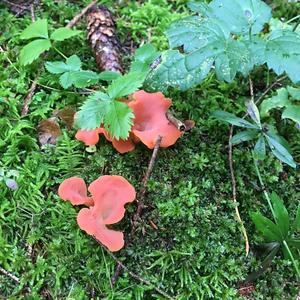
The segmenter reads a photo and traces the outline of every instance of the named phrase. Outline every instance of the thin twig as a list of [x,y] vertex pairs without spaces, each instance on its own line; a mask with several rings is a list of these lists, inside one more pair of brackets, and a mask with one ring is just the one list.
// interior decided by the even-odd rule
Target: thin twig
[[32,22],[35,22],[36,20],[34,9],[34,4],[31,4],[30,7],[31,16]]
[[271,89],[282,81],[286,79],[287,78],[286,74],[285,76],[280,77],[271,84],[266,88],[262,95],[255,100],[255,104],[259,103],[266,95]]
[[159,135],[156,141],[155,146],[153,150],[152,156],[149,163],[147,170],[144,177],[142,181],[142,185],[141,189],[139,193],[138,202],[138,206],[136,211],[133,217],[133,224],[131,232],[131,235],[133,235],[136,227],[138,218],[139,218],[142,211],[145,206],[144,203],[144,197],[146,192],[147,184],[153,169],[162,139],[161,135],[160,137]]
[[168,111],[166,114],[167,119],[175,126],[176,126],[177,129],[183,132],[186,131],[186,125],[180,120],[176,118],[175,117],[172,113]]
[[0,267],[0,273],[1,273],[6,276],[13,280],[15,282],[19,284],[20,283],[20,279],[16,276],[9,272],[4,269],[5,268]]
[[233,201],[235,205],[235,211],[237,219],[237,220],[240,224],[242,233],[244,237],[245,243],[245,245],[246,257],[249,253],[249,242],[247,232],[245,228],[244,224],[240,216],[239,210],[238,208],[237,193],[236,184],[236,180],[234,170],[232,154],[232,145],[231,141],[233,134],[233,130],[234,126],[231,126],[230,130],[229,139],[229,150],[228,154],[230,171],[231,177],[232,187],[232,191]]
[[91,7],[97,3],[97,0],[93,0],[90,4],[85,7],[80,13],[73,17],[73,18],[66,26],[66,28],[70,28],[74,27],[77,23],[88,11]]
[[23,110],[22,108],[21,116],[26,116],[28,113],[29,109],[29,105],[34,94],[37,86],[37,83],[40,71],[38,74],[32,83],[28,94],[27,95],[24,101]]
[[[145,207],[144,200],[144,198],[146,191],[147,184],[153,169],[156,159],[160,145],[162,140],[162,136],[158,136],[148,167],[144,177],[143,177],[141,189],[137,198],[138,204],[137,208],[132,220],[132,227],[129,240],[130,241],[133,239],[138,220],[140,216],[142,211]],[[115,285],[122,269],[120,265],[118,264],[116,268],[115,272],[111,280],[112,285]]]
[[148,286],[154,287],[153,288],[154,290],[168,299],[173,300],[177,299],[169,295],[165,292],[159,288],[155,286],[149,281],[143,278],[137,274],[128,269],[117,257],[104,246],[96,239],[95,239],[111,257],[118,265],[119,268],[124,270],[125,271],[133,278]]

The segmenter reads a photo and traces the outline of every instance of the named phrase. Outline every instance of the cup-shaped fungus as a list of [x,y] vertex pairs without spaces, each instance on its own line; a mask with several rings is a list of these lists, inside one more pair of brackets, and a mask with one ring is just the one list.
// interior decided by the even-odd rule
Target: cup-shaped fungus
[[171,99],[165,98],[163,94],[159,92],[157,93],[148,93],[142,90],[132,94],[130,103],[128,101],[128,106],[133,110],[134,116],[134,124],[131,132],[143,143],[150,149],[154,148],[158,137],[161,135],[162,139],[159,147],[168,147],[174,144],[183,133],[175,127],[168,119],[166,115],[167,112],[172,103]]
[[87,192],[87,188],[85,183],[83,179],[78,177],[72,177],[63,181],[60,185],[58,191],[58,195],[59,195],[61,199],[70,201],[73,205],[84,205],[89,206],[94,205],[94,201],[93,201],[92,197],[88,197]]
[[103,127],[99,127],[99,128],[92,130],[78,130],[75,136],[77,140],[84,142],[87,146],[95,145],[98,143],[99,139],[99,134],[103,134],[108,141],[112,142],[113,147],[120,153],[125,153],[134,150],[135,146],[135,145],[132,138],[132,134],[130,134],[129,138],[125,140],[120,139],[120,140],[115,139],[111,137],[108,133]]
[[[113,230],[108,228],[106,225],[114,224],[118,222],[124,217],[125,211],[124,204],[131,202],[135,199],[136,193],[134,188],[127,180],[120,176],[103,176],[92,182],[88,189],[92,196],[94,204],[88,208],[84,208],[79,211],[77,218],[77,222],[80,228],[90,235],[94,236],[95,238],[103,244],[111,251],[119,251],[124,245],[124,239],[123,232]],[[77,193],[79,188],[74,187]],[[81,193],[82,191],[82,183],[80,183],[81,187]],[[64,185],[64,181],[63,183],[60,185]],[[63,196],[67,196],[64,193]]]

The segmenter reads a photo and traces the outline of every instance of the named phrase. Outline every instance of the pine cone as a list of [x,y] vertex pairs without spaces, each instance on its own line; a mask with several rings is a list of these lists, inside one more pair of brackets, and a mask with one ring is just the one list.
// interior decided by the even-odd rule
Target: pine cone
[[101,7],[94,6],[90,11],[87,17],[88,23],[88,39],[94,52],[97,63],[100,70],[115,71],[113,72],[123,73],[123,69],[121,59],[121,55],[120,53],[121,49],[119,41],[116,35],[116,26],[113,17],[112,13],[104,6],[99,6]]

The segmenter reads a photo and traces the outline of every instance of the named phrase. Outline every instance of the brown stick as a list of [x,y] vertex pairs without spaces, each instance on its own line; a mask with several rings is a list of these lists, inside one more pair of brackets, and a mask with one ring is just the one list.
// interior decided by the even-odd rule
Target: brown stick
[[177,299],[169,295],[165,292],[159,288],[154,286],[151,282],[143,278],[137,274],[128,269],[119,259],[96,239],[94,238],[102,247],[111,257],[118,265],[119,268],[124,270],[125,271],[133,278],[148,286],[153,286],[153,288],[154,290],[168,299],[172,300],[176,300]]
[[177,129],[183,132],[186,131],[186,125],[180,120],[174,117],[174,115],[170,112],[168,111],[166,114],[167,119],[175,126],[176,126]]
[[97,0],[93,0],[90,4],[85,7],[80,13],[73,17],[73,18],[66,26],[66,28],[70,28],[74,27],[77,23],[88,11],[91,7],[97,3]]
[[31,4],[30,7],[31,16],[32,22],[35,22],[36,21],[34,9],[34,4]]
[[[142,185],[138,198],[138,205],[135,213],[132,220],[132,227],[129,240],[132,240],[134,235],[135,230],[137,225],[137,221],[139,218],[143,209],[145,208],[144,202],[144,198],[148,181],[152,172],[156,159],[161,142],[162,138],[161,136],[158,136],[148,167],[144,177],[142,181]],[[111,280],[112,285],[115,285],[122,269],[123,269],[119,263],[116,268],[115,272]]]
[[24,101],[23,110],[22,108],[21,116],[26,116],[28,113],[29,109],[29,105],[34,94],[37,86],[37,83],[40,71],[38,74],[32,83],[28,94],[27,95]]
[[137,222],[138,218],[139,218],[142,211],[145,207],[144,202],[144,197],[146,192],[147,184],[153,169],[162,139],[161,135],[160,137],[159,135],[156,141],[155,146],[153,150],[152,156],[149,163],[147,170],[144,177],[142,181],[142,185],[141,189],[139,193],[138,202],[138,206],[136,211],[133,217],[133,224],[131,232],[131,236],[133,236]]
[[0,273],[1,273],[6,276],[13,280],[15,282],[19,284],[20,283],[20,279],[18,277],[7,271],[1,267],[0,268]]

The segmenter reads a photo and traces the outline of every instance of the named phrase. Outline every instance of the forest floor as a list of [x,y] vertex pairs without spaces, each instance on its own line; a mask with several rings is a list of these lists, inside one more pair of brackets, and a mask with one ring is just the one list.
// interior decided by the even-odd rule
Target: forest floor
[[[257,210],[270,214],[256,175],[250,151],[244,144],[233,148],[233,160],[237,184],[237,197],[241,216],[245,224],[250,242],[250,253],[246,257],[244,239],[235,216],[228,157],[229,126],[222,124],[211,117],[212,112],[218,109],[243,115],[245,102],[250,96],[247,80],[240,78],[230,84],[219,83],[212,73],[200,86],[186,92],[170,91],[166,96],[173,99],[172,110],[178,118],[195,120],[196,126],[169,149],[160,149],[149,181],[145,198],[146,207],[141,216],[132,241],[113,257],[92,238],[80,230],[76,222],[76,209],[56,195],[59,184],[67,177],[79,175],[89,182],[104,174],[122,175],[138,190],[152,154],[151,150],[140,144],[134,152],[121,155],[104,139],[99,142],[96,153],[88,153],[83,144],[74,138],[75,131],[64,129],[56,145],[40,146],[37,137],[38,122],[52,115],[53,111],[69,106],[78,108],[85,98],[69,91],[63,90],[53,76],[42,70],[26,116],[21,116],[25,98],[42,64],[40,59],[28,67],[21,67],[18,62],[18,55],[24,43],[18,36],[32,21],[30,12],[22,16],[16,16],[8,10],[7,5],[0,1],[0,170],[18,170],[18,190],[12,191],[0,181],[0,298],[7,299],[168,299],[244,299],[296,299],[299,288],[291,262],[278,255],[265,274],[247,286],[242,283],[249,273],[259,268],[261,258],[255,255],[254,245],[263,242],[250,219],[249,212]],[[129,60],[134,48],[142,43],[151,42],[160,49],[167,49],[167,41],[163,33],[171,21],[187,14],[185,0],[113,1],[102,1],[115,15],[120,39],[124,47],[124,61]],[[264,182],[270,191],[275,191],[283,198],[288,210],[295,213],[300,197],[300,173],[282,164],[270,155],[261,167]],[[64,26],[91,1],[56,1],[44,0],[34,11],[36,18],[47,18],[51,28]],[[62,48],[66,55],[77,54],[89,69],[97,71],[95,60],[86,40],[86,22],[84,18],[75,26],[83,32],[73,39],[63,43]],[[282,133],[291,143],[295,160],[300,161],[300,132],[286,126]],[[123,229],[127,238],[131,228],[131,219],[137,205],[131,203],[127,208],[126,216],[118,227]],[[253,80],[255,96],[264,92],[267,74],[257,71]],[[111,283],[117,265],[116,258],[129,269],[122,269],[116,284]],[[274,10],[279,16],[286,13],[285,1]],[[58,57],[55,53],[50,56],[53,60]]]

